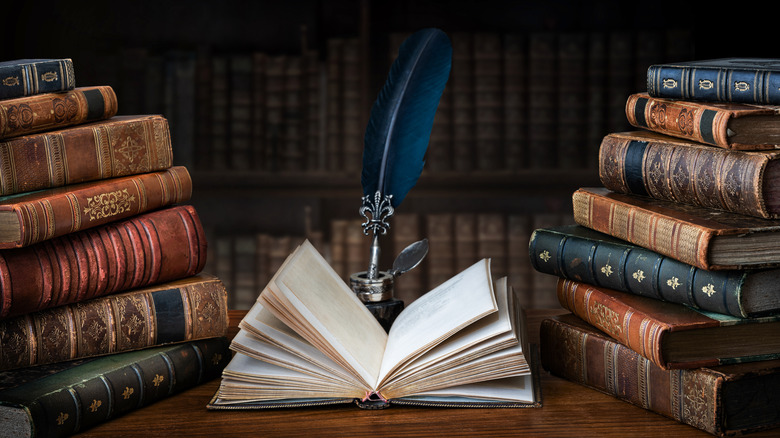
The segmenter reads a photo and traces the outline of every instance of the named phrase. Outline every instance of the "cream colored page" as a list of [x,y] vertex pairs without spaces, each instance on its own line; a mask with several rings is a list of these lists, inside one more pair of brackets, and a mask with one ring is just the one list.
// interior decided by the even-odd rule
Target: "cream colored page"
[[535,401],[533,385],[533,377],[529,375],[512,377],[474,384],[470,384],[423,392],[418,396],[435,398],[444,397],[465,397],[482,399],[494,401],[523,402],[531,402]]
[[324,342],[332,347],[353,369],[358,376],[370,384],[377,381],[384,349],[387,342],[387,334],[369,311],[307,240],[281,270],[275,281],[279,293],[282,293],[303,319],[307,321],[322,338]]
[[468,268],[415,301],[398,316],[389,333],[381,370],[381,381],[401,363],[420,354],[472,323],[489,314],[498,311],[493,289],[489,260],[485,259]]

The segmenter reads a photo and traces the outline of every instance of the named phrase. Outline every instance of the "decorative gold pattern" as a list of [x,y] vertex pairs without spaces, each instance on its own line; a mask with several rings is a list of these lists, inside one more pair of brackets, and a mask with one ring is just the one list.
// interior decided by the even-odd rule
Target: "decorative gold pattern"
[[609,277],[613,272],[613,271],[612,267],[608,264],[607,264],[601,268],[601,272],[606,276]]
[[122,393],[123,399],[127,400],[131,397],[134,392],[134,388],[126,387]]
[[736,81],[734,84],[734,90],[737,91],[741,92],[745,92],[750,90],[750,84],[746,82],[742,81]]
[[699,89],[704,90],[709,90],[713,89],[714,85],[714,84],[711,80],[707,79],[700,79],[698,85],[699,83]]
[[69,414],[62,412],[60,412],[57,418],[57,425],[60,426],[64,425],[64,423],[68,420],[69,416]]
[[632,277],[639,282],[640,282],[646,278],[643,271],[642,270],[638,270],[632,274]]
[[3,81],[3,85],[6,86],[17,86],[20,84],[19,77],[17,76],[8,76],[10,77],[6,77]]
[[674,290],[681,285],[678,278],[676,277],[672,277],[666,281],[667,285],[671,287]]
[[52,71],[50,72],[46,72],[41,75],[41,79],[45,82],[52,82],[57,81],[59,76],[58,75],[56,71]]
[[153,383],[155,387],[159,387],[165,379],[164,378],[162,375],[156,374],[153,380]]
[[619,336],[622,332],[622,326],[620,323],[620,316],[618,313],[601,303],[594,302],[590,304],[589,313],[591,317],[591,321],[594,325],[615,336]]
[[668,78],[664,79],[663,79],[662,83],[664,88],[671,89],[676,88],[678,84],[678,83],[675,79]]
[[93,399],[93,400],[89,408],[90,412],[96,412],[102,405],[102,401],[100,400]]
[[87,198],[87,205],[84,209],[84,214],[89,215],[89,220],[103,219],[127,212],[132,208],[132,204],[136,201],[136,197],[130,193],[126,188],[122,190],[105,193]]
[[702,292],[705,294],[709,297],[711,297],[717,292],[712,284],[707,284],[706,286],[702,287]]
[[539,256],[545,263],[549,261],[551,257],[548,251],[546,250],[542,251]]
[[217,353],[212,356],[212,362],[214,365],[218,365],[222,360],[222,354]]

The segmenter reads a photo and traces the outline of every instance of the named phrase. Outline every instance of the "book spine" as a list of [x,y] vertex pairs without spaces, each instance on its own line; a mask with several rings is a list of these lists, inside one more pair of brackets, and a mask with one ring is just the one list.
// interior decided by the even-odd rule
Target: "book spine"
[[118,107],[116,95],[110,86],[100,86],[96,87],[83,87],[59,93],[48,93],[0,101],[0,138],[8,138],[21,135],[45,131],[110,118],[117,114]]
[[475,136],[476,170],[487,171],[492,171],[505,168],[505,163],[503,159],[503,130],[502,115],[503,101],[502,97],[503,83],[501,57],[501,39],[498,33],[479,32],[473,35],[474,82]]
[[650,210],[645,210],[605,198],[578,188],[572,196],[573,204],[573,216],[576,223],[662,254],[684,263],[708,270],[712,268],[707,259],[708,250],[711,233],[692,224],[678,223],[674,219],[662,216]]
[[103,179],[157,171],[172,167],[172,151],[168,121],[163,116],[149,116],[140,118],[114,118],[104,123],[97,123],[38,134],[16,137],[0,143],[0,195],[7,195]]
[[217,377],[230,359],[228,343],[223,337],[182,344],[170,349],[161,349],[158,353],[122,367],[109,370],[101,374],[87,377],[82,381],[43,395],[29,404],[27,409],[35,436],[66,436],[82,431],[121,415],[148,405],[186,389],[191,388]]
[[664,134],[687,139],[727,149],[731,148],[728,138],[727,129],[728,122],[732,115],[730,111],[712,108],[704,109],[692,102],[653,98],[642,94],[631,94],[626,101],[625,111],[628,122],[633,126],[650,130]]
[[228,87],[229,97],[229,145],[230,167],[233,169],[246,170],[252,167],[251,131],[252,121],[252,106],[251,83],[253,63],[251,55],[243,54],[237,54],[229,57],[229,83]]
[[776,105],[780,104],[780,73],[766,70],[710,67],[704,66],[651,65],[647,71],[647,91],[650,96],[675,99]]
[[623,345],[552,319],[546,319],[541,322],[540,335],[541,364],[545,370],[560,377],[597,390],[640,407],[714,434],[721,432],[719,422],[722,416],[719,402],[723,396],[721,390],[722,379],[719,375],[701,370],[663,370]]
[[453,49],[451,75],[447,88],[451,89],[452,125],[452,170],[460,172],[468,172],[474,170],[476,154],[475,150],[476,134],[475,111],[474,66],[473,34],[466,32],[456,32],[451,35]]
[[705,146],[699,147],[671,141],[643,141],[636,139],[609,134],[602,140],[599,155],[599,173],[602,184],[610,190],[621,193],[631,193],[669,201],[730,211],[736,213],[765,218],[776,218],[779,214],[770,212],[764,198],[764,175],[772,156],[758,152],[731,151],[719,148]]
[[75,87],[75,76],[73,64],[71,59],[58,59],[56,60],[43,60],[0,67],[0,100],[10,99],[19,97],[70,90]]
[[662,338],[671,328],[646,314],[637,311],[623,302],[612,298],[601,290],[582,283],[565,279],[559,279],[557,285],[557,293],[559,302],[564,309],[568,310],[591,325],[607,334],[618,342],[630,348],[662,368],[668,369],[661,347]]
[[148,347],[227,335],[227,300],[225,288],[217,278],[213,280],[174,284],[162,289],[136,291],[104,297],[54,308],[0,321],[0,330],[3,340],[13,340],[0,351],[0,369],[6,370],[136,350]]
[[[193,206],[183,205],[143,214],[129,219],[66,235],[26,247],[0,252],[0,319],[80,301],[122,291],[194,275],[202,270],[205,263],[207,246],[203,227]],[[22,277],[26,281],[11,281]]]
[[21,233],[19,239],[0,241],[0,249],[17,248],[27,246],[67,234],[123,219],[166,206],[189,200],[192,193],[192,182],[186,167],[177,166],[163,171],[100,181],[96,183],[90,183],[37,199],[0,205],[0,211],[9,212],[19,219]]
[[503,63],[503,108],[504,156],[506,168],[511,171],[515,171],[525,167],[527,160],[527,140],[526,136],[527,126],[527,113],[526,98],[527,90],[526,79],[527,63],[526,38],[524,34],[518,33],[504,34],[502,53]]
[[742,271],[708,271],[694,267],[642,248],[575,236],[538,228],[532,233],[529,244],[529,253],[532,266],[539,272],[651,298],[687,305],[709,311],[741,317],[748,317],[741,303],[741,293],[747,274]]
[[563,33],[558,36],[558,61],[557,68],[559,72],[556,85],[557,91],[556,142],[558,161],[558,168],[565,169],[583,168],[587,162],[582,140],[582,136],[585,131],[586,98],[587,56],[587,41],[585,33],[574,32],[572,33]]
[[556,34],[544,32],[530,34],[529,38],[528,105],[528,166],[537,169],[556,169],[559,158],[556,149],[556,140],[557,92],[556,88],[558,73],[556,68],[557,58],[557,38]]

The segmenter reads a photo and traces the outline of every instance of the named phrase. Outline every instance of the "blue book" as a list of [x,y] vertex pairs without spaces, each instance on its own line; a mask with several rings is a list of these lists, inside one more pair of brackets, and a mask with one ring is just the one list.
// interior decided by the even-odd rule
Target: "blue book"
[[734,102],[754,104],[780,105],[780,59],[754,58],[724,58],[709,60],[693,61],[651,65],[647,71],[647,92],[653,97],[716,102]]
[[75,87],[75,77],[72,59],[23,59],[0,62],[0,99],[7,99],[39,94],[71,90]]

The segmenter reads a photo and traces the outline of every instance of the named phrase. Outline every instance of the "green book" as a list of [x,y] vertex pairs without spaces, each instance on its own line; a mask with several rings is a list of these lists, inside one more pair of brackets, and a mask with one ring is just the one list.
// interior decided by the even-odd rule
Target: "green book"
[[228,339],[220,337],[99,357],[95,358],[0,372],[0,437],[34,437],[67,436],[84,430],[219,376],[231,356]]

